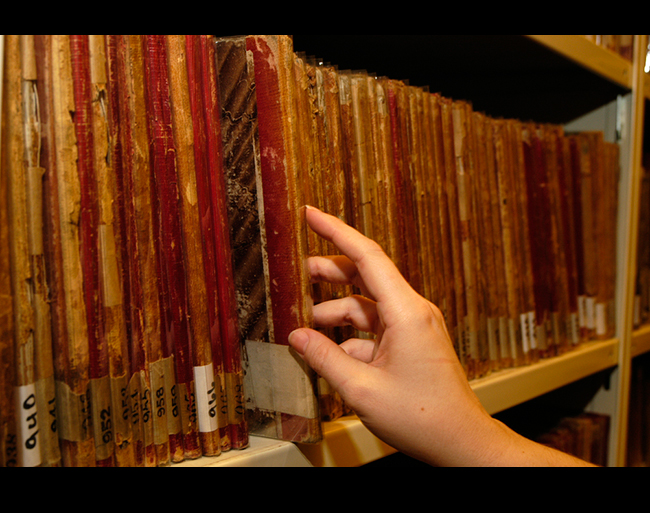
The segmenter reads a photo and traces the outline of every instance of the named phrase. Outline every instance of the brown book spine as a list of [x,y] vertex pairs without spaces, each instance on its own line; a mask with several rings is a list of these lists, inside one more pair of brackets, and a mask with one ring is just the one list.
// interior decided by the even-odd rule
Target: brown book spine
[[186,457],[193,459],[201,456],[198,421],[196,410],[195,383],[193,374],[191,336],[189,327],[186,273],[183,252],[182,227],[176,165],[176,152],[173,138],[165,38],[157,35],[147,35],[142,38],[145,69],[146,96],[151,154],[151,168],[153,175],[153,201],[155,206],[154,227],[159,246],[161,279],[166,317],[165,328],[168,342],[173,348],[177,384],[183,407],[183,444]]
[[465,275],[462,251],[461,228],[461,220],[458,205],[459,205],[458,180],[456,176],[456,157],[453,119],[452,100],[447,98],[441,98],[441,117],[443,148],[446,173],[445,186],[446,190],[451,242],[451,253],[453,264],[455,285],[454,290],[457,320],[455,337],[458,355],[465,369],[469,373],[469,364],[468,359],[470,355],[468,321],[467,323],[468,305],[465,290]]
[[508,305],[507,326],[508,333],[509,351],[505,352],[503,357],[504,367],[518,366],[522,337],[520,319],[521,310],[518,283],[518,272],[515,255],[516,247],[516,235],[512,207],[515,199],[511,183],[510,158],[507,145],[507,128],[504,120],[494,120],[494,132],[495,152],[501,215],[501,234],[503,242],[504,264],[506,283],[506,293]]
[[430,96],[431,110],[431,134],[432,139],[431,146],[434,150],[435,157],[433,182],[435,191],[433,219],[439,224],[441,243],[441,265],[442,273],[438,272],[441,276],[443,282],[439,307],[443,312],[455,345],[458,343],[457,334],[458,324],[457,315],[456,298],[455,272],[452,251],[452,238],[447,191],[447,175],[445,163],[445,153],[443,135],[441,100],[440,95],[434,94]]
[[56,159],[57,188],[61,243],[63,293],[65,297],[65,322],[68,336],[61,348],[61,362],[57,382],[57,421],[63,461],[65,466],[95,466],[95,443],[92,430],[92,417],[90,409],[90,358],[88,318],[86,311],[86,298],[84,294],[84,265],[81,252],[82,241],[81,216],[82,190],[77,164],[78,154],[75,124],[69,112],[75,112],[75,101],[73,87],[71,50],[69,36],[55,34],[52,38],[52,105]]
[[[304,208],[298,164],[292,41],[286,36],[247,37],[247,50],[253,53],[255,68],[264,208],[264,215],[269,263],[270,296],[273,306],[273,343],[278,346],[286,346],[289,334],[295,329],[312,325],[312,304],[309,279],[304,262],[307,255]],[[317,441],[322,437],[318,412],[315,375],[302,365],[295,378],[301,380],[299,397],[294,399],[293,411],[279,412],[281,420],[280,438],[304,442]]]
[[23,35],[20,42],[21,54],[23,100],[24,159],[26,183],[28,246],[27,260],[31,268],[32,279],[30,285],[34,317],[34,342],[36,394],[41,426],[39,431],[43,466],[59,466],[61,462],[60,449],[55,427],[56,398],[53,362],[51,309],[49,302],[45,258],[43,209],[44,205],[44,178],[45,170],[41,162],[43,127],[38,98],[41,85],[38,74],[44,72],[38,69],[35,40],[34,35]]
[[30,163],[34,166],[32,151],[34,147],[33,142],[38,143],[38,120],[33,119],[33,93],[29,84],[30,73],[26,61],[25,36],[6,36],[7,53],[5,90],[9,114],[5,128],[7,139],[6,154],[7,191],[6,201],[8,210],[11,289],[13,293],[15,378],[13,385],[18,439],[18,465],[26,467],[42,466],[41,443],[36,385],[37,362],[35,333],[36,325],[36,305],[33,300],[36,291],[32,288],[31,250],[30,243],[33,233],[30,229],[30,206],[34,198],[28,189]]
[[[130,263],[126,217],[127,209],[124,160],[123,129],[120,112],[120,85],[118,36],[107,35],[103,43],[105,56],[104,77],[101,76],[101,56],[96,63],[98,106],[106,116],[107,149],[104,157],[107,164],[105,176],[100,178],[99,185],[104,201],[101,205],[100,228],[106,233],[100,240],[102,250],[102,279],[111,285],[105,288],[110,294],[105,294],[105,321],[109,348],[111,401],[113,413],[115,453],[116,467],[135,467],[136,463],[133,430],[130,420],[131,410],[130,404],[123,391],[127,390],[130,373],[129,348],[130,326],[129,317],[131,302],[129,278]],[[100,37],[91,47],[100,56],[102,42]]]

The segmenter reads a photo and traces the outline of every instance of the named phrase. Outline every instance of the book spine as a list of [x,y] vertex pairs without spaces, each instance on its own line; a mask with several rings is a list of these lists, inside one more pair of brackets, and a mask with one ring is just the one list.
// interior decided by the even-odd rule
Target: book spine
[[95,155],[95,140],[89,42],[88,36],[71,35],[70,40],[75,110],[75,122],[78,150],[78,171],[81,194],[80,208],[81,248],[90,358],[89,376],[90,380],[91,410],[93,417],[93,432],[95,437],[97,466],[114,466],[113,439],[110,416],[110,391],[108,350],[104,326],[103,288],[100,278],[99,236],[99,199],[97,187],[97,173]]
[[91,50],[96,99],[94,103],[95,117],[100,124],[97,128],[99,134],[105,133],[106,147],[96,155],[98,168],[107,167],[98,177],[98,186],[102,200],[100,204],[100,244],[102,279],[104,283],[104,315],[109,356],[111,405],[113,414],[115,462],[117,467],[132,467],[136,465],[133,429],[130,420],[131,406],[122,391],[127,390],[130,372],[129,354],[131,293],[129,279],[130,262],[126,218],[127,202],[126,198],[123,129],[120,106],[120,76],[118,59],[119,51],[119,39],[116,35],[91,36]]
[[8,143],[6,147],[7,197],[9,232],[8,242],[10,261],[11,289],[13,294],[15,378],[13,385],[18,439],[18,465],[25,467],[41,466],[42,462],[38,420],[38,405],[36,399],[36,362],[34,333],[35,329],[35,306],[33,300],[32,275],[30,263],[28,189],[27,180],[29,160],[25,160],[32,150],[31,141],[38,132],[30,115],[31,90],[26,90],[23,50],[20,36],[8,36],[6,41],[7,49],[7,77],[5,92],[8,97],[8,117],[5,128]]
[[42,126],[41,115],[38,101],[39,77],[36,54],[35,35],[24,35],[20,38],[23,100],[23,119],[24,159],[26,186],[26,212],[28,252],[27,259],[31,268],[30,298],[33,308],[36,399],[42,428],[40,431],[42,466],[58,466],[62,463],[56,430],[51,428],[57,420],[52,413],[56,408],[55,386],[53,362],[51,309],[49,303],[45,259],[43,206],[44,208],[44,170],[41,160],[42,136]]
[[90,410],[90,362],[89,331],[84,290],[84,265],[81,254],[82,239],[81,218],[82,191],[77,162],[79,156],[76,135],[76,126],[69,112],[75,112],[75,101],[73,87],[70,36],[56,35],[52,37],[52,96],[57,184],[61,244],[63,293],[65,298],[65,318],[67,337],[61,349],[60,377],[57,381],[57,421],[63,461],[65,466],[95,466],[95,443],[92,431],[92,416]]

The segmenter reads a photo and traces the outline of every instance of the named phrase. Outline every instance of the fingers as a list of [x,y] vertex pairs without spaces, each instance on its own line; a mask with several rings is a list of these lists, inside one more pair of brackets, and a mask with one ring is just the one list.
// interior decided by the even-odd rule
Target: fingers
[[373,333],[377,334],[379,330],[379,321],[376,302],[360,296],[353,296],[343,299],[328,301],[314,307],[314,320],[317,326],[326,328],[331,327],[351,326],[360,331]]
[[366,365],[361,361],[351,356],[342,348],[322,334],[313,330],[301,329],[292,333],[289,337],[289,343],[293,348],[318,375],[322,377],[345,398],[345,385],[352,377],[361,375],[366,370]]
[[[344,275],[352,278],[357,286],[363,284],[369,295],[379,302],[393,299],[400,302],[406,301],[413,291],[401,275],[394,264],[377,244],[364,236],[335,217],[328,215],[310,206],[307,210],[307,220],[313,231],[325,239],[333,243],[351,262],[357,270],[358,276],[352,272],[348,264],[341,260],[330,260],[329,266],[321,267],[339,278]],[[315,261],[317,265],[325,266],[325,261]],[[338,274],[334,270],[335,265],[339,267]]]

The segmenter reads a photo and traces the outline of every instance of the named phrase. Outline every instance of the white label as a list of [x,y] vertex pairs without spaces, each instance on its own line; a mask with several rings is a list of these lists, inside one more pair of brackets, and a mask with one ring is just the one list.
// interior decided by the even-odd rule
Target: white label
[[35,383],[15,388],[16,411],[19,416],[19,431],[18,435],[19,443],[19,465],[23,467],[36,467],[41,465],[41,458],[39,438],[39,430],[37,412],[36,388]]
[[586,325],[587,329],[592,330],[596,328],[595,311],[595,298],[590,297],[586,299]]
[[602,303],[598,303],[600,304],[596,304],[596,332],[598,336],[605,336],[607,333],[606,307],[606,305]]
[[586,296],[578,296],[578,304],[579,310],[578,314],[579,320],[579,327],[582,329],[587,327],[586,314]]
[[528,312],[530,330],[530,334],[531,350],[537,350],[539,346],[537,338],[537,331],[536,312],[534,311]]
[[248,358],[248,368],[246,373],[244,386],[247,396],[247,403],[261,410],[284,413],[310,419],[316,418],[318,414],[318,408],[317,401],[307,366],[300,358],[294,355],[288,346],[284,346],[251,341],[246,341],[246,351]]
[[527,314],[521,314],[520,317],[522,338],[523,348],[523,353],[527,355],[530,351],[531,346],[530,339],[529,318]]
[[219,428],[217,415],[218,393],[215,382],[213,364],[201,367],[194,367],[195,388],[197,401],[197,406],[199,422],[199,430],[203,433],[208,433],[216,431]]

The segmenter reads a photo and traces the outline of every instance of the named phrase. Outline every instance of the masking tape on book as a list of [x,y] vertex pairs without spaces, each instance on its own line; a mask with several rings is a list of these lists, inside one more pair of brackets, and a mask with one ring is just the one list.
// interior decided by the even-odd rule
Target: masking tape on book
[[262,410],[287,414],[307,418],[316,418],[318,407],[312,382],[307,366],[302,360],[291,351],[291,347],[252,341],[246,341],[246,351],[248,358],[248,368],[246,373],[244,386],[249,406]]

